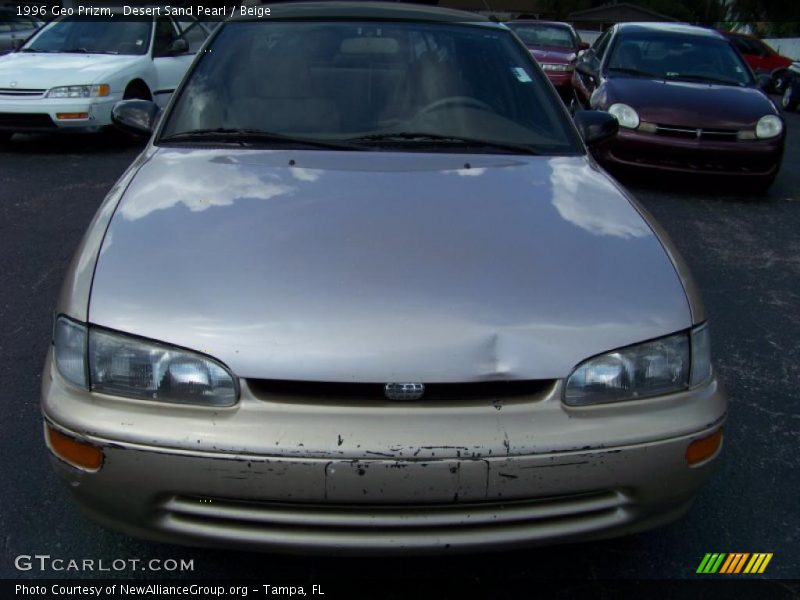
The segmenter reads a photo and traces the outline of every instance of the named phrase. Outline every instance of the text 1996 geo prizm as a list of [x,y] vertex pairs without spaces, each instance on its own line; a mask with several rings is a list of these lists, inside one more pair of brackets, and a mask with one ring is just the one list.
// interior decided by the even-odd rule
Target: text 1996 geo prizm
[[414,553],[494,549],[615,536],[658,526],[683,515],[714,468],[721,447],[727,400],[712,367],[706,314],[686,266],[656,223],[589,156],[586,148],[616,135],[617,119],[599,110],[570,115],[526,48],[505,26],[465,13],[411,4],[329,3],[276,5],[271,20],[231,19],[214,32],[163,116],[152,102],[131,99],[114,106],[116,124],[151,136],[148,145],[106,197],[75,255],[61,293],[41,388],[44,432],[53,463],[84,512],[101,523],[138,536],[175,543],[305,553]]

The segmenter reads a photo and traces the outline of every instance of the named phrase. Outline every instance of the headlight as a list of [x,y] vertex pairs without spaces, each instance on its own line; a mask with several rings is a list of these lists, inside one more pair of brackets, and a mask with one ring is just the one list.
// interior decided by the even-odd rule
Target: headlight
[[781,134],[783,130],[783,124],[780,118],[774,115],[766,115],[759,120],[756,127],[756,137],[760,139],[766,139],[775,137]]
[[570,64],[559,64],[543,63],[541,66],[543,70],[547,71],[558,72],[570,72],[574,70],[574,66]]
[[615,103],[609,107],[608,112],[618,119],[620,126],[627,128],[634,129],[638,127],[640,121],[637,112],[629,105],[621,103]]
[[237,387],[233,376],[223,365],[206,356],[174,347],[92,327],[88,328],[88,356],[87,351],[87,327],[60,316],[55,327],[55,361],[60,373],[71,382],[107,394],[157,401],[218,407],[231,406],[237,402]]
[[107,84],[101,84],[97,85],[89,85],[67,86],[53,88],[47,93],[46,97],[51,98],[76,98],[105,97],[110,95],[110,86]]
[[584,406],[645,398],[678,392],[707,381],[711,375],[710,346],[707,327],[702,326],[691,331],[673,335],[622,349],[589,359],[578,366],[567,379],[564,394],[564,403],[570,406]]

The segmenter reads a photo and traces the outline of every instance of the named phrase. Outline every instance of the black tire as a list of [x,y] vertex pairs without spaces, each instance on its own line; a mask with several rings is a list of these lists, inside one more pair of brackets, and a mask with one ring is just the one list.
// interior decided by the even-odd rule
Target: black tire
[[800,85],[793,82],[786,86],[781,101],[782,108],[787,111],[793,111],[797,110],[798,104],[800,101]]
[[777,73],[773,74],[772,81],[772,93],[780,95],[784,93],[784,91],[789,83],[791,78],[789,73],[784,70]]

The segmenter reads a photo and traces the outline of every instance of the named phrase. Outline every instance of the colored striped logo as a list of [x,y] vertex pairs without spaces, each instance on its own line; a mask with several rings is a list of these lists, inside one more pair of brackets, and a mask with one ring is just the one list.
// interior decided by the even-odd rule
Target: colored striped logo
[[773,557],[773,553],[706,553],[696,571],[699,574],[763,574],[767,566]]

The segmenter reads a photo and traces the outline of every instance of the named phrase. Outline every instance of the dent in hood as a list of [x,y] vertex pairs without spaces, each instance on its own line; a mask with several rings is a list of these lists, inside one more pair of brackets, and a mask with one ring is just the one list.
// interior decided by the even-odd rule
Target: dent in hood
[[136,175],[114,215],[99,256],[90,304],[90,320],[96,324],[203,351],[222,360],[240,377],[334,381],[414,381],[433,382],[554,378],[566,376],[577,363],[594,354],[689,327],[691,322],[686,298],[672,265],[651,229],[617,188],[584,157],[468,157],[437,154],[374,153],[320,152],[225,151],[161,149]]

